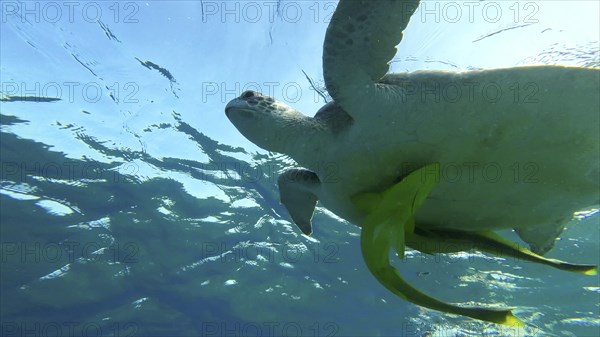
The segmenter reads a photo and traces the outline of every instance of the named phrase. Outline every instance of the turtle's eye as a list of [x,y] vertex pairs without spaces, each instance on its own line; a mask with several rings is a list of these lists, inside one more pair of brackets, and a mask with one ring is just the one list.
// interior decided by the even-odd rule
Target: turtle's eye
[[244,91],[241,95],[242,98],[250,98],[255,96],[255,93],[253,91],[247,90],[248,91]]

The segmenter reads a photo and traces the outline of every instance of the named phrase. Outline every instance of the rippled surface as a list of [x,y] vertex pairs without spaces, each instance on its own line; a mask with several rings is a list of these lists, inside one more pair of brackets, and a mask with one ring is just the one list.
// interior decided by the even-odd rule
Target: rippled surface
[[[276,185],[277,173],[294,163],[285,156],[263,152],[242,138],[224,117],[223,106],[245,88],[261,89],[311,115],[323,102],[302,72],[321,84],[320,50],[327,18],[336,3],[300,2],[304,15],[291,21],[293,2],[256,3],[264,13],[255,22],[242,4],[229,3],[241,17],[220,17],[223,4],[216,2],[82,3],[75,7],[71,18],[65,5],[56,21],[50,6],[30,4],[31,14],[19,15],[20,3],[4,1],[3,5],[1,63],[2,78],[0,207],[1,261],[0,307],[2,335],[66,335],[155,336],[281,335],[332,336],[360,335],[435,336],[597,336],[600,332],[600,278],[584,277],[525,262],[488,256],[475,252],[429,257],[412,251],[397,266],[408,280],[432,295],[454,303],[508,305],[531,326],[515,330],[423,309],[398,299],[380,286],[366,269],[360,254],[358,229],[319,207],[314,217],[315,231],[313,238],[300,235],[280,203]],[[427,21],[412,25],[392,65],[398,71],[421,68],[463,69],[538,63],[598,66],[598,19],[589,2],[569,5],[558,3],[554,13],[539,7],[537,24],[510,20],[478,26],[433,26]],[[599,263],[599,216],[590,211],[573,221],[549,256],[575,262]],[[509,56],[492,55],[508,45],[516,51]],[[560,25],[557,12],[573,19]],[[593,16],[574,20],[570,13]],[[274,6],[273,18],[267,16],[269,6]]]

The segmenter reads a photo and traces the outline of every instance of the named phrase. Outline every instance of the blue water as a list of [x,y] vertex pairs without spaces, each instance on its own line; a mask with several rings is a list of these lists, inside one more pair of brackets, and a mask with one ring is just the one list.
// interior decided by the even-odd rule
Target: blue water
[[[222,112],[226,103],[247,88],[270,94],[311,116],[323,102],[305,76],[322,86],[321,45],[335,2],[164,2],[2,2],[1,6],[0,199],[0,336],[8,336],[578,336],[600,336],[600,279],[596,276],[581,276],[530,263],[470,252],[428,257],[412,251],[395,264],[407,280],[426,292],[452,303],[510,306],[529,326],[517,330],[424,309],[393,296],[373,278],[362,261],[359,244],[360,230],[320,207],[315,212],[313,237],[302,236],[279,201],[276,183],[278,172],[295,164],[290,158],[260,149],[241,137]],[[496,23],[479,17],[453,22],[447,7],[439,19],[412,22],[392,64],[393,70],[484,68],[538,63],[599,66],[597,2],[517,3],[520,13],[503,6],[504,14]],[[593,210],[574,219],[548,256],[579,263],[600,263],[600,216]],[[508,230],[503,234],[518,241]]]

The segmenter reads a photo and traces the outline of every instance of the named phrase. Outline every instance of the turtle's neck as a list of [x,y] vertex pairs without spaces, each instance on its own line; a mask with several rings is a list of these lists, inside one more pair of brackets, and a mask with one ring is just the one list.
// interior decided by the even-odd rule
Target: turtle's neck
[[305,166],[315,158],[321,158],[320,154],[329,142],[330,134],[329,128],[321,122],[297,112],[285,117],[279,121],[278,125],[273,128],[275,132],[270,135],[274,138],[269,140],[269,146],[268,150],[286,154],[303,166]]

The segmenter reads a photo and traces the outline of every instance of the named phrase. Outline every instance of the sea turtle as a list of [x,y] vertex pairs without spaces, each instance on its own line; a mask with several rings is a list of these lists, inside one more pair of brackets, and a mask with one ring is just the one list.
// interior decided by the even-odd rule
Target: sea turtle
[[[544,260],[539,254],[547,252],[575,212],[600,203],[600,70],[587,68],[555,66],[532,66],[460,72],[438,71],[419,71],[388,75],[389,65],[411,16],[418,6],[419,1],[374,1],[340,0],[326,32],[323,56],[323,72],[326,87],[333,100],[322,107],[312,118],[274,99],[253,91],[247,91],[228,103],[225,110],[227,117],[244,136],[264,149],[290,155],[302,168],[287,169],[278,180],[281,200],[302,232],[308,235],[312,232],[311,218],[317,201],[337,215],[359,226],[379,216],[378,224],[388,215],[390,219],[401,215],[376,211],[377,205],[391,202],[392,189],[403,184],[404,197],[408,193],[402,217],[406,216],[406,233],[421,242],[472,242],[481,249],[488,243],[509,248],[501,251],[521,252],[540,262]],[[533,253],[495,236],[491,231],[514,228],[523,240],[529,244]],[[428,169],[438,180],[421,194],[416,182],[406,182],[407,176],[416,169],[424,178]],[[491,321],[499,319],[437,307],[407,294],[405,287],[399,295],[426,306]],[[373,242],[368,247],[363,245],[363,254],[374,246]],[[417,246],[426,253],[435,250]]]

